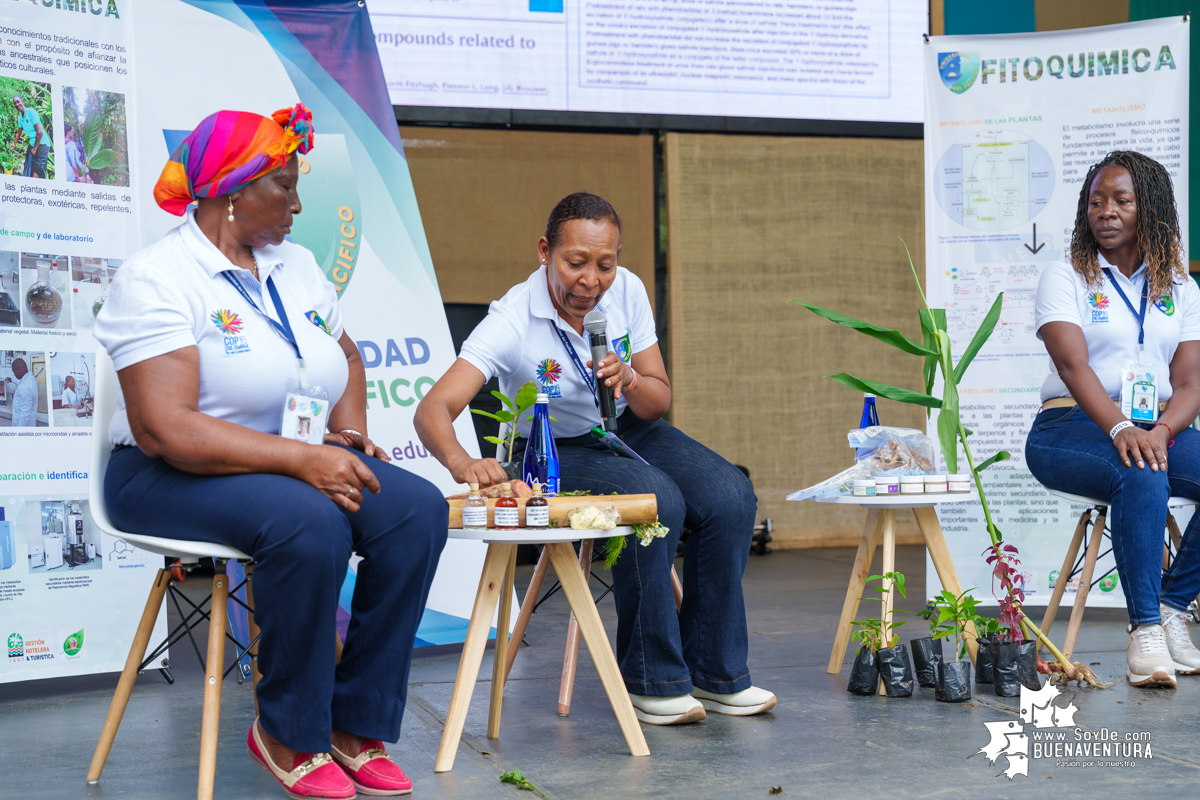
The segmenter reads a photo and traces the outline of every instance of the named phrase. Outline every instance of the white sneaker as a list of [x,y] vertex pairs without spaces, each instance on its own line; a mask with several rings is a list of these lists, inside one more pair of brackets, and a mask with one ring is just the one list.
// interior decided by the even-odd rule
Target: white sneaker
[[634,707],[637,718],[643,722],[654,725],[675,725],[701,721],[706,718],[705,710],[701,703],[689,695],[665,696],[643,696],[630,693],[630,699]]
[[1134,629],[1130,626],[1126,626],[1129,633],[1127,648],[1127,682],[1133,686],[1155,686],[1176,687],[1173,660],[1168,648],[1166,633],[1160,624],[1146,624]]
[[1166,634],[1167,646],[1173,661],[1176,672],[1183,674],[1200,674],[1200,652],[1191,641],[1188,629],[1187,613],[1160,604],[1160,614],[1162,618],[1162,626]]
[[691,695],[699,700],[705,710],[727,715],[746,716],[765,712],[775,707],[778,699],[768,691],[753,686],[745,690],[730,694],[716,694],[695,688]]

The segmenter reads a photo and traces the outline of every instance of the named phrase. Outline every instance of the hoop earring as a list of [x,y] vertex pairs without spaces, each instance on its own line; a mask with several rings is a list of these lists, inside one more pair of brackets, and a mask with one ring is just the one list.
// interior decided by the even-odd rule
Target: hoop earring
[[228,207],[228,215],[227,219],[231,222],[234,221],[233,204],[230,196]]

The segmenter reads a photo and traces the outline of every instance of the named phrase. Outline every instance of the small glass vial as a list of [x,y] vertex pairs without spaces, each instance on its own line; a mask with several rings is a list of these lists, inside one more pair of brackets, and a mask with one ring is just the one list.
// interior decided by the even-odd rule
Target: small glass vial
[[501,497],[497,500],[494,510],[494,527],[499,530],[516,530],[519,526],[519,507],[517,501],[512,495],[511,483],[506,482],[501,485]]
[[895,495],[900,493],[900,485],[899,478],[895,476],[875,477],[877,495]]
[[470,483],[470,495],[463,501],[462,512],[462,525],[464,530],[482,531],[487,529],[487,514],[488,510],[487,501],[480,494],[479,483]]
[[548,502],[542,493],[542,484],[534,482],[532,488],[533,496],[526,500],[525,507],[526,528],[549,528],[549,511]]
[[876,495],[876,483],[874,479],[855,479],[853,483],[853,496],[860,497],[870,497]]
[[929,494],[937,494],[946,493],[948,483],[946,474],[932,474],[924,476],[924,493]]
[[968,474],[951,474],[947,476],[948,480],[947,487],[949,493],[970,493],[972,488],[971,483],[971,476]]
[[924,476],[917,475],[915,476],[900,476],[899,481],[900,493],[904,495],[911,494],[920,494],[924,493]]

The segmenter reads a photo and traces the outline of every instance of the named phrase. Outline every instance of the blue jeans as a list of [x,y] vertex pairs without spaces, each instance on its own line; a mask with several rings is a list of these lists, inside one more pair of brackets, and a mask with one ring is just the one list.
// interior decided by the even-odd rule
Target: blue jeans
[[1175,444],[1168,452],[1168,471],[1155,472],[1149,468],[1126,467],[1106,432],[1100,429],[1079,407],[1043,410],[1035,419],[1025,445],[1025,459],[1034,477],[1048,488],[1093,498],[1110,503],[1108,521],[1111,532],[1112,548],[1132,625],[1160,623],[1159,603],[1184,612],[1200,591],[1200,513],[1194,514],[1183,535],[1179,551],[1169,571],[1162,573],[1162,558],[1168,499],[1172,495],[1200,501],[1200,431],[1188,428],[1175,436]]
[[[448,508],[441,492],[431,483],[399,468],[354,451],[378,478],[381,494],[365,492],[359,512],[348,513],[309,484],[290,477],[270,474],[204,476],[183,472],[130,446],[115,449],[105,478],[105,497],[112,520],[122,530],[161,537],[224,543],[254,557],[255,617],[261,631],[259,665],[262,677],[257,690],[260,717],[265,731],[299,752],[329,752],[332,726],[355,735],[391,742],[398,740],[415,635],[447,534]],[[339,596],[352,550],[364,558],[358,565],[349,626],[341,663],[334,664],[334,632]]]
[[[618,619],[617,657],[627,689],[638,695],[667,696],[689,693],[694,688],[727,695],[752,686],[747,663],[748,634],[741,580],[749,554],[758,502],[746,476],[722,457],[661,420],[643,421],[627,409],[619,419],[618,435],[652,466],[616,455],[590,437],[557,441],[561,464],[561,490],[588,490],[597,494],[655,493],[660,522],[671,530],[669,535],[644,547],[632,536],[612,570]],[[677,615],[669,573],[685,521],[690,531],[682,573],[683,604]]]

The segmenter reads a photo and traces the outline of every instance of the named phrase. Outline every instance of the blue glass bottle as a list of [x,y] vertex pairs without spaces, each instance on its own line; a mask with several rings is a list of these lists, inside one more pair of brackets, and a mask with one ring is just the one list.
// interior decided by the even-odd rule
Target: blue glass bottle
[[543,495],[554,496],[559,492],[560,468],[559,457],[553,436],[548,409],[549,394],[539,393],[536,398],[535,406],[523,462],[522,473],[524,481],[531,486],[536,482],[542,485]]
[[[859,427],[861,429],[880,425],[879,419],[876,406],[876,395],[869,393],[864,393],[863,407]],[[870,449],[862,448],[856,449],[856,460],[861,460],[871,453]]]

